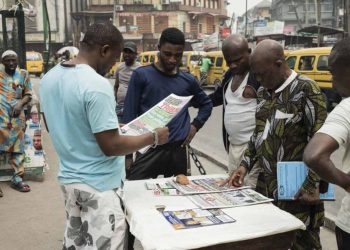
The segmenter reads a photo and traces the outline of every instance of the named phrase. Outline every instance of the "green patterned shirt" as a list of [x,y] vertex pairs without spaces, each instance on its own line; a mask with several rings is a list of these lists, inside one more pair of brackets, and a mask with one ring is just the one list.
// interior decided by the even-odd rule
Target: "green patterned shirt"
[[[276,169],[278,161],[302,161],[303,153],[305,147],[310,139],[314,134],[323,124],[327,116],[325,99],[317,83],[303,76],[296,74],[293,70],[292,74],[280,88],[275,91],[270,91],[261,87],[258,91],[258,104],[256,114],[256,127],[244,156],[242,163],[249,171],[257,160],[263,171],[266,180],[271,180],[266,183],[266,195],[277,200],[277,176]],[[320,178],[312,171],[310,171],[303,185],[304,191],[311,191],[315,188],[316,182]]]

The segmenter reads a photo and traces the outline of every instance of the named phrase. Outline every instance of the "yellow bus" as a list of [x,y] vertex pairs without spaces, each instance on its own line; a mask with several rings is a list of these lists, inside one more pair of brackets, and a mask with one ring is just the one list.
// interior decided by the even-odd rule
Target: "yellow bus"
[[292,51],[287,56],[286,60],[289,67],[298,73],[306,76],[318,83],[318,84],[327,98],[327,109],[330,110],[338,103],[341,101],[341,98],[337,92],[333,89],[332,78],[331,74],[328,68],[328,58],[332,48],[330,47],[321,47],[317,48],[309,48]]
[[43,58],[41,54],[41,53],[33,51],[27,51],[26,54],[26,66],[27,70],[30,74],[34,74],[39,77],[42,74],[43,70]]

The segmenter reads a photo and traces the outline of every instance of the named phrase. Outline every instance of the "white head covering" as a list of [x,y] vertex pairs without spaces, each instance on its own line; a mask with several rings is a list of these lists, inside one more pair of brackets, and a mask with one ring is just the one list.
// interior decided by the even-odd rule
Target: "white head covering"
[[18,56],[16,52],[12,50],[7,50],[4,52],[3,53],[1,58],[3,59],[7,56],[16,56],[17,57]]

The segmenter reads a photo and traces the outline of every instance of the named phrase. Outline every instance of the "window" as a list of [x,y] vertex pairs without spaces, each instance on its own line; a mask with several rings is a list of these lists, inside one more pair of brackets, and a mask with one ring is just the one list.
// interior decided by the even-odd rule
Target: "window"
[[322,71],[327,71],[329,70],[328,61],[328,57],[330,56],[326,55],[322,55],[321,57],[320,55],[317,65],[317,70]]
[[155,60],[155,57],[156,56],[152,55],[150,57],[150,61],[152,64]]
[[199,33],[203,33],[202,26],[202,25],[200,22],[198,25],[198,31]]
[[223,57],[217,57],[217,58],[215,66],[217,67],[221,67],[223,64]]
[[148,55],[145,55],[143,58],[143,62],[146,63],[147,63],[149,59]]
[[301,58],[300,56],[299,66],[298,64],[298,69],[304,71],[311,71],[313,68],[315,60],[315,56],[302,56]]
[[294,69],[296,60],[296,58],[294,55],[293,57],[289,57],[286,62],[287,62],[287,64],[290,69]]

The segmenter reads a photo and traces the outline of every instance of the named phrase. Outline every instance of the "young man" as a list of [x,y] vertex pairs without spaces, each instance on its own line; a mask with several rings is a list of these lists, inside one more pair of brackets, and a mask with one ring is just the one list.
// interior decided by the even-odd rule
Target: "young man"
[[116,110],[119,122],[122,122],[123,116],[124,102],[128,87],[129,81],[134,70],[143,65],[136,61],[137,55],[137,45],[133,42],[125,42],[123,50],[123,58],[124,62],[120,64],[116,72],[115,77],[116,77],[114,89],[115,93],[115,97],[117,102]]
[[298,231],[291,249],[321,249],[320,235],[320,228],[323,224],[324,218],[324,205],[319,199],[319,178],[313,171],[309,171],[308,175],[293,201],[283,201],[278,199],[277,192],[277,163],[281,161],[302,161],[303,152],[309,140],[322,125],[327,115],[325,100],[319,87],[314,81],[302,76],[298,76],[296,72],[290,70],[285,60],[283,48],[278,42],[271,40],[261,41],[251,55],[250,64],[252,71],[262,86],[258,91],[258,104],[256,112],[256,126],[240,166],[230,178],[229,183],[238,186],[242,185],[243,180],[247,172],[249,172],[257,161],[262,169],[259,175],[256,190],[266,196],[274,199],[278,207],[292,214],[305,223],[306,229]]
[[115,62],[121,51],[123,40],[121,33],[110,23],[104,24],[92,24],[87,30],[83,39],[80,44],[80,50],[78,56],[73,60],[61,63],[48,72],[42,80],[40,87],[41,104],[45,119],[52,141],[60,159],[60,169],[58,178],[64,195],[67,218],[63,249],[123,249],[126,226],[124,212],[122,211],[120,193],[125,175],[124,156],[148,145],[157,145],[167,142],[168,134],[168,128],[156,129],[154,133],[149,133],[139,136],[120,136],[118,121],[115,111],[115,100],[112,87],[107,79],[102,76],[109,70]]
[[[341,96],[345,98],[329,115],[326,120],[324,125],[317,132],[311,140],[305,150],[304,155],[304,160],[307,165],[324,179],[342,187],[347,193],[343,199],[336,221],[336,229],[335,231],[339,250],[347,250],[350,246],[350,66],[350,39],[346,38],[335,45],[332,50],[329,59],[329,64],[333,79],[333,83],[335,88]],[[337,169],[331,159],[331,155],[338,149],[341,144],[345,147],[345,153],[342,166],[342,171]]]
[[[232,35],[223,42],[222,52],[229,68],[224,77],[222,83],[209,97],[213,101],[213,107],[223,105],[223,119],[222,124],[224,145],[229,157],[228,171],[230,175],[240,165],[244,152],[247,148],[251,136],[255,128],[255,115],[257,103],[256,93],[260,85],[255,78],[254,74],[250,73],[249,58],[251,51],[245,38],[238,35]],[[255,189],[259,170],[257,163],[245,179],[245,184]]]
[[0,136],[1,140],[0,147],[0,154],[4,154],[8,156],[9,162],[15,171],[10,185],[15,189],[21,192],[29,192],[30,188],[22,179],[24,171],[24,138],[25,122],[26,122],[24,110],[25,105],[30,102],[32,95],[32,87],[28,72],[17,68],[18,62],[17,53],[11,50],[7,50],[2,55],[2,63],[4,67],[0,69]]
[[159,59],[157,63],[136,69],[133,74],[130,81],[125,101],[124,116],[124,123],[127,123],[144,113],[170,94],[173,93],[180,96],[194,96],[189,104],[199,109],[197,117],[191,122],[187,107],[185,108],[168,124],[170,134],[168,143],[164,145],[152,148],[145,153],[137,156],[136,161],[132,164],[129,175],[126,177],[131,180],[151,178],[155,178],[159,175],[170,176],[187,173],[187,158],[185,145],[190,143],[192,139],[200,128],[204,125],[211,113],[212,107],[211,101],[199,86],[198,83],[192,75],[179,71],[178,66],[180,65],[185,45],[185,41],[184,34],[176,28],[167,28],[162,33],[160,38],[158,47],[159,51]]

